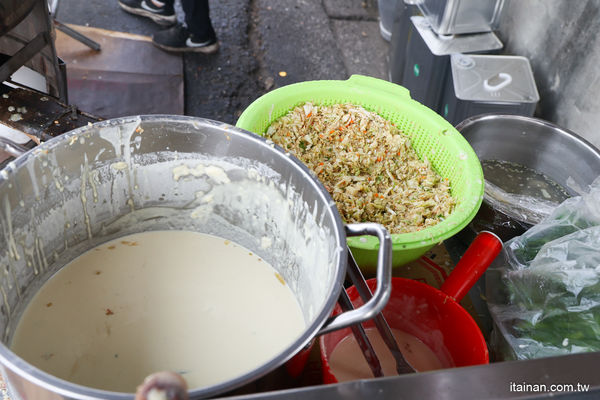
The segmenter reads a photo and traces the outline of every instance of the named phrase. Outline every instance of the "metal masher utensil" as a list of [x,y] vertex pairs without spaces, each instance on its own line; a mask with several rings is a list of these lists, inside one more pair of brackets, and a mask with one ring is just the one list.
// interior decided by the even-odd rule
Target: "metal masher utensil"
[[[375,325],[384,342],[389,349],[396,362],[396,369],[399,374],[412,373],[417,371],[406,361],[391,331],[390,327],[382,313],[380,311],[374,318]],[[381,365],[377,356],[361,324],[357,324],[350,327],[369,366],[375,377],[383,376]],[[373,296],[350,250],[348,252],[347,274],[350,279],[356,288],[359,295],[365,303]],[[340,307],[345,311],[354,307],[345,290],[343,290],[339,299]]]

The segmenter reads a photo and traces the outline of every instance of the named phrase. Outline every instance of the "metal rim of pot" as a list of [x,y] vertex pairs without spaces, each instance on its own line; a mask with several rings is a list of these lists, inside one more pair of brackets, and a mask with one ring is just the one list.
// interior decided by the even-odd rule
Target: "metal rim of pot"
[[[305,328],[304,333],[275,358],[255,369],[235,378],[207,388],[191,389],[189,393],[191,399],[212,396],[232,390],[255,380],[282,365],[311,341],[314,337],[374,318],[385,306],[391,294],[391,271],[392,247],[390,234],[380,225],[373,223],[365,223],[344,225],[335,203],[323,185],[303,163],[272,142],[252,133],[221,122],[197,117],[161,115],[140,116],[117,118],[82,127],[53,138],[28,151],[23,147],[4,138],[0,141],[1,148],[18,158],[8,163],[0,177],[0,187],[5,183],[12,172],[21,168],[31,159],[41,152],[51,150],[66,143],[72,142],[92,129],[106,127],[139,119],[140,123],[167,119],[171,122],[193,123],[194,127],[211,126],[224,127],[229,135],[236,135],[257,145],[266,148],[278,157],[291,163],[301,172],[307,183],[323,197],[329,205],[329,212],[333,213],[337,227],[336,237],[339,242],[345,244],[338,249],[340,253],[339,265],[336,272],[335,283],[325,305],[310,325]],[[345,245],[347,236],[359,236],[371,235],[379,237],[381,245],[378,252],[377,280],[381,283],[377,288],[371,299],[359,308],[331,317],[331,313],[341,292],[346,274],[348,249]],[[133,393],[123,393],[97,389],[73,383],[56,377],[26,362],[10,350],[4,343],[0,343],[0,363],[19,376],[52,392],[75,399],[92,399],[129,400],[133,399]]]
[[[572,131],[549,121],[533,117],[502,113],[485,113],[467,117],[455,127],[472,146],[481,162],[498,160],[521,165],[544,175],[564,189],[569,196],[578,196],[600,173],[600,150],[584,138]],[[535,224],[536,220],[528,220],[511,206],[495,199],[493,195],[489,194],[486,187],[482,208],[462,236],[464,240],[474,235],[480,229],[497,229],[497,233],[506,241],[521,234]]]
[[454,127],[462,134],[463,130],[477,123],[496,120],[503,120],[508,119],[533,124],[553,130],[562,135],[564,135],[574,139],[584,148],[591,153],[595,153],[600,159],[600,149],[596,148],[593,144],[583,137],[569,129],[562,127],[543,119],[532,117],[518,115],[508,114],[485,113],[466,118]]
[[[456,125],[456,129],[470,142],[481,161],[496,159],[518,163],[547,175],[567,191],[571,196],[578,195],[579,189],[584,190],[600,172],[600,150],[579,134],[548,121],[539,118],[509,114],[484,113],[467,118]],[[532,134],[528,129],[533,129],[533,137],[547,135],[550,143],[556,141],[561,146],[555,145],[553,155],[544,157],[560,160],[552,163],[554,174],[541,168],[537,168],[528,162],[517,161],[513,154],[522,156],[523,152],[516,151],[505,158],[501,156],[497,157],[499,150],[495,147],[486,148],[486,147],[479,148],[479,142],[484,143],[483,138],[492,137],[495,130],[503,123],[507,124],[506,130],[516,136],[518,127],[518,134]],[[565,171],[569,171],[568,176],[574,179],[574,184],[579,187],[569,188],[567,180],[560,176]],[[531,153],[531,159],[538,159],[537,151],[547,152],[544,147],[548,143],[539,143],[539,147],[544,150],[534,149]],[[520,216],[507,209],[500,210],[517,221],[526,222],[521,220]],[[557,153],[558,149],[562,152],[560,157]],[[506,149],[500,151],[506,153]],[[483,130],[484,125],[487,129]]]

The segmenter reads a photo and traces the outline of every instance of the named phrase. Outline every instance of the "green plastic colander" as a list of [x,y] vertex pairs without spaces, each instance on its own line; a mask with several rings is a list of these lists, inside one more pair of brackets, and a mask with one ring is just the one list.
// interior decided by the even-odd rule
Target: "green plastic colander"
[[[482,202],[484,187],[483,172],[477,156],[468,143],[454,127],[435,112],[410,98],[409,91],[401,86],[379,79],[354,74],[346,81],[327,80],[302,82],[278,88],[258,98],[244,111],[237,122],[237,127],[262,135],[273,122],[294,108],[309,101],[317,105],[327,105],[349,103],[362,106],[366,109],[376,113],[393,123],[407,135],[420,158],[427,157],[434,169],[443,177],[450,180],[451,192],[457,203],[455,209],[448,218],[433,226],[417,232],[392,235],[393,247],[393,266],[396,267],[417,259],[435,245],[457,233],[473,219]],[[359,266],[365,271],[372,271],[376,268],[378,241],[375,237],[348,237],[348,244]]]

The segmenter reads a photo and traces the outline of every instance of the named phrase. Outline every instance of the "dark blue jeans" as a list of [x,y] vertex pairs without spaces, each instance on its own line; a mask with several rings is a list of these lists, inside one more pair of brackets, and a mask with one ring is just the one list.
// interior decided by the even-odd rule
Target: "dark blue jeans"
[[[216,35],[211,22],[209,14],[209,4],[208,0],[181,0],[183,10],[185,14],[185,21],[189,31],[194,37],[195,41],[204,41],[216,38]],[[168,4],[173,4],[175,0],[162,0]]]

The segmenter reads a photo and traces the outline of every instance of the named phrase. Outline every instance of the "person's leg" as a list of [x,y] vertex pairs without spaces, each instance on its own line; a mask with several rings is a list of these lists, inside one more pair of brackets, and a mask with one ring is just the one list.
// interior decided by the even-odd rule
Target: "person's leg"
[[189,31],[193,35],[192,39],[197,42],[203,42],[216,39],[216,35],[212,25],[209,13],[209,4],[208,0],[182,0],[182,5],[185,15],[185,21]]
[[158,24],[166,26],[173,25],[177,20],[173,5],[175,0],[118,0],[120,7],[124,10],[129,13],[146,17],[151,19]]
[[216,37],[209,15],[209,11],[208,0],[182,0],[182,7],[185,13],[186,26],[179,25],[157,33],[153,37],[153,43],[164,50],[178,52],[200,52],[208,54],[216,52],[219,46]]

